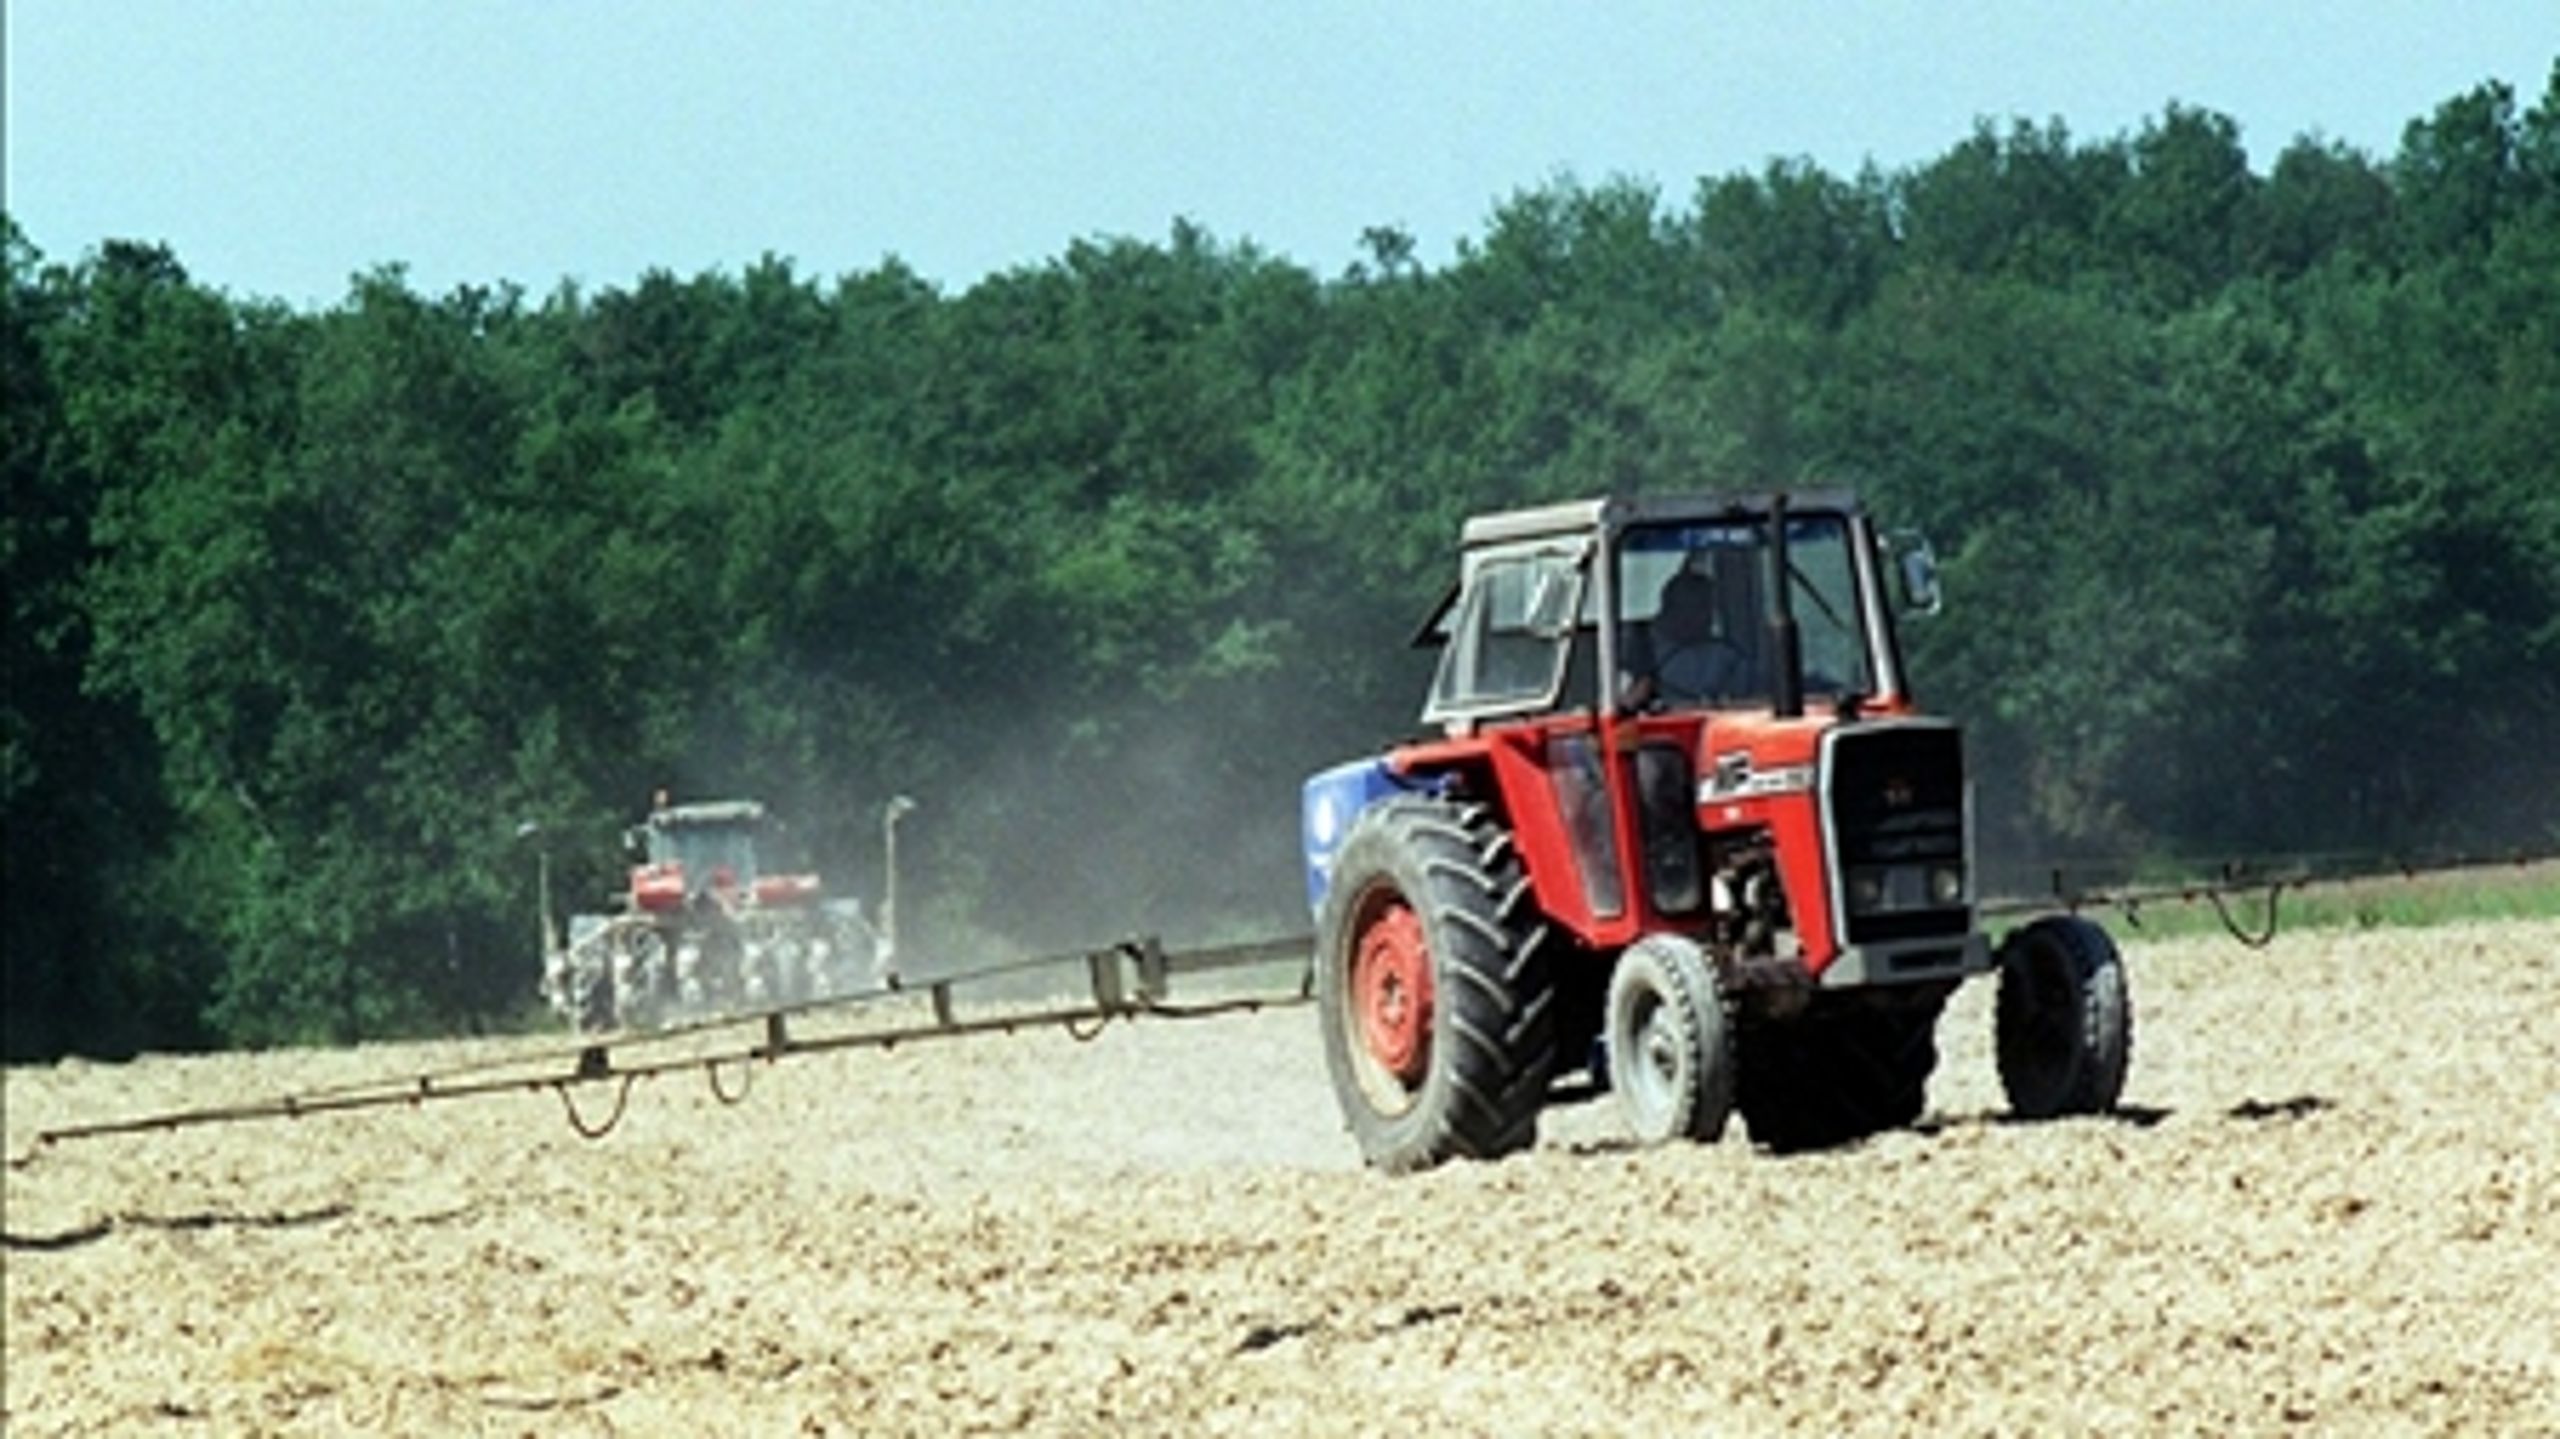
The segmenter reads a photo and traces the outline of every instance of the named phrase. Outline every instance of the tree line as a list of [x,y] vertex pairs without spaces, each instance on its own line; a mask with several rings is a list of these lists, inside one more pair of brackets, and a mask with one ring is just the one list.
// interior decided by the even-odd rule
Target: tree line
[[514,1022],[530,1003],[536,850],[574,906],[594,909],[617,883],[620,833],[655,793],[767,799],[838,887],[876,895],[883,803],[909,793],[901,895],[919,948],[1068,947],[1141,929],[1258,930],[1299,922],[1294,794],[1304,774],[1411,732],[1430,658],[1408,644],[1472,511],[1596,492],[1847,483],[1938,542],[1951,610],[1905,633],[1923,700],[1968,723],[1987,850],[2016,862],[2102,854],[2175,867],[2217,854],[2530,844],[2560,839],[2560,244],[2560,64],[2535,105],[2489,83],[2412,120],[2390,157],[2303,137],[2255,171],[2228,117],[2174,105],[2129,135],[2084,140],[2056,124],[1984,124],[1927,164],[1841,176],[1801,161],[1705,180],[1679,202],[1640,182],[1556,180],[1513,195],[1441,266],[1388,226],[1332,277],[1178,221],[1164,240],[1098,239],[950,293],[895,262],[822,281],[787,261],[535,296],[506,283],[422,295],[389,266],[315,312],[227,294],[159,244],[112,240],[58,263],[5,223],[6,699],[0,699],[0,803],[7,843],[7,1055],[361,1038]]

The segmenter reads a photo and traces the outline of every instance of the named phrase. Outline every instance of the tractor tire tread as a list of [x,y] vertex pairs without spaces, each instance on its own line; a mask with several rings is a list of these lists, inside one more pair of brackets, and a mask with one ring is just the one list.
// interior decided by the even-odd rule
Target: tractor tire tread
[[[2103,928],[2078,915],[2054,915],[2033,922],[2003,940],[1995,1019],[1999,1071],[2014,1114],[2026,1120],[2109,1112],[2116,1106],[2130,1063],[2135,1021],[2120,954]],[[2029,1011],[2057,980],[2068,987],[2067,1029],[2052,1015],[2042,1024]],[[2070,1041],[2060,1050],[2039,1040],[2057,1033]],[[2045,973],[2030,977],[2028,966],[2040,966]]]
[[[1328,1059],[1350,1124],[1371,1164],[1392,1171],[1418,1170],[1454,1157],[1491,1158],[1531,1145],[1554,1059],[1544,925],[1522,909],[1527,886],[1510,839],[1485,806],[1423,795],[1387,800],[1363,816],[1344,843],[1322,925],[1319,988]],[[1345,1019],[1351,889],[1393,882],[1430,935],[1439,1006],[1431,1070],[1403,1114],[1378,1114],[1349,1075],[1349,1047],[1360,1042]]]

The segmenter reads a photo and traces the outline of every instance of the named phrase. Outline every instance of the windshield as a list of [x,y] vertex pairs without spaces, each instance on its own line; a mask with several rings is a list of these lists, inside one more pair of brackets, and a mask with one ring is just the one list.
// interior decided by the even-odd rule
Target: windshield
[[739,825],[685,825],[654,829],[650,837],[652,862],[676,861],[682,865],[688,887],[694,890],[722,880],[724,869],[726,883],[751,884],[756,876],[754,833]]
[[[1621,682],[1642,702],[1667,707],[1696,706],[1732,707],[1767,702],[1770,692],[1767,524],[1759,519],[1734,519],[1634,526],[1623,533],[1616,553]],[[1790,604],[1799,634],[1803,691],[1808,695],[1873,694],[1874,682],[1848,522],[1841,514],[1791,514],[1787,526]]]

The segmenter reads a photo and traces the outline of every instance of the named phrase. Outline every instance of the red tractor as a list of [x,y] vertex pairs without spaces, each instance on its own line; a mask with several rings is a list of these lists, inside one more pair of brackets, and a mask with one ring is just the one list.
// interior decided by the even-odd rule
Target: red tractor
[[662,796],[646,821],[625,836],[635,859],[619,914],[572,916],[567,944],[550,947],[543,988],[552,1005],[582,1031],[651,1026],[674,1019],[800,1003],[859,991],[877,983],[882,946],[854,900],[826,900],[817,874],[764,868],[759,843],[773,825],[763,805],[751,800],[670,805]]
[[1302,813],[1318,932],[1316,987],[1330,1074],[1350,1127],[1371,1164],[1397,1171],[1527,1147],[1555,1082],[1577,1070],[1613,1091],[1639,1141],[1716,1140],[1738,1109],[1754,1140],[1779,1151],[1828,1146],[1915,1121],[1922,1114],[1942,1004],[1963,979],[1996,970],[1999,1071],[2013,1109],[2033,1117],[2106,1111],[2118,1100],[2129,1055],[2131,1012],[2119,956],[2104,930],[2076,916],[2045,917],[1993,944],[1976,928],[1971,799],[1959,727],[1918,711],[1894,628],[1895,611],[1936,610],[1935,570],[1924,542],[1888,543],[1847,492],[1605,499],[1479,516],[1464,526],[1460,574],[1421,636],[1442,651],[1423,717],[1440,732],[1309,780]]

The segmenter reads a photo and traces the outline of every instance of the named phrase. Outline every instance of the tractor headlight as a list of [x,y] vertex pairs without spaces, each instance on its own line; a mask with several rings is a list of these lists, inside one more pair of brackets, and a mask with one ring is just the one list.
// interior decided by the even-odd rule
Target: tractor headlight
[[1936,904],[1944,906],[1955,905],[1963,900],[1965,892],[1964,874],[1960,867],[1952,865],[1932,866],[1928,873],[1928,893]]
[[1868,912],[1881,907],[1885,900],[1886,888],[1882,873],[1874,870],[1852,870],[1848,878],[1847,897],[1849,910],[1854,913]]

